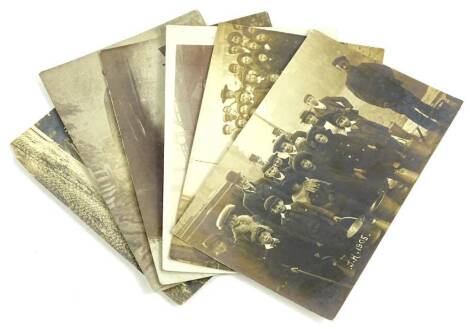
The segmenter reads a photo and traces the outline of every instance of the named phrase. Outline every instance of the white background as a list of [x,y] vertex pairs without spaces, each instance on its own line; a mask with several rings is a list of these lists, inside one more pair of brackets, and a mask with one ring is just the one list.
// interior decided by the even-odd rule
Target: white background
[[275,27],[334,28],[342,40],[386,48],[386,64],[461,99],[469,101],[469,12],[464,1],[269,1],[137,1],[55,1],[51,0],[31,1],[2,1],[0,11],[0,85],[0,100],[2,115],[0,121],[0,207],[0,328],[93,328],[98,327],[131,328],[206,328],[275,327],[395,328],[404,326],[469,328],[469,220],[469,112],[465,105],[442,141],[383,241],[334,322],[324,320],[281,298],[248,279],[239,276],[219,277],[210,281],[184,306],[175,306],[163,297],[149,291],[143,278],[120,258],[19,166],[9,148],[9,142],[48,112],[51,105],[39,82],[38,72],[93,51],[159,24],[192,9],[199,9],[209,24],[267,9]]

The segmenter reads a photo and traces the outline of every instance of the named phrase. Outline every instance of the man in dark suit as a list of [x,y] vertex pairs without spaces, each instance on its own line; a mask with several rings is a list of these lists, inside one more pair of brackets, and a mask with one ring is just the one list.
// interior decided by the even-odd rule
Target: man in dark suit
[[283,134],[278,137],[274,142],[273,147],[273,153],[286,153],[290,155],[294,155],[299,152],[314,152],[315,150],[311,147],[307,141],[307,133],[303,131],[297,131],[291,134]]
[[333,65],[347,74],[346,85],[353,94],[360,99],[370,104],[384,108],[389,108],[398,113],[406,115],[412,121],[426,129],[433,130],[439,128],[438,117],[439,112],[430,105],[423,102],[410,91],[403,87],[401,81],[395,78],[393,70],[383,64],[373,63],[362,63],[356,66],[351,65],[349,61],[344,55],[335,59],[332,63]]
[[321,154],[325,156],[327,162],[331,167],[348,172],[352,172],[356,169],[371,171],[380,170],[385,177],[388,177],[394,169],[395,163],[400,160],[399,155],[388,152],[390,150],[375,146],[373,140],[366,140],[356,136],[345,136],[341,134],[333,134],[330,130],[324,129],[316,129],[312,128],[308,135],[308,140],[312,143],[316,143],[316,148]]
[[286,201],[290,200],[290,196],[285,193],[278,187],[274,185],[265,177],[253,182],[249,181],[245,176],[240,173],[229,171],[226,176],[226,180],[234,184],[239,188],[240,188],[243,194],[241,202],[244,208],[254,215],[262,216],[265,212],[264,207],[264,200],[271,195],[275,195]]
[[302,123],[309,124],[316,126],[324,126],[326,122],[339,129],[349,136],[358,136],[367,140],[373,140],[380,145],[396,144],[392,138],[388,128],[375,122],[369,120],[360,115],[358,110],[354,109],[353,105],[344,97],[325,97],[318,101],[313,96],[309,94],[304,99],[305,103],[311,106],[309,110],[301,113],[300,118]]
[[[380,185],[374,180],[369,180],[355,176],[352,172],[346,172],[342,170],[337,171],[329,165],[321,162],[322,157],[317,157],[313,154],[302,152],[292,158],[291,165],[294,171],[298,176],[307,178],[305,180],[315,180],[330,184],[330,188],[334,189],[335,201],[339,205],[349,204],[346,206],[354,214],[365,213],[375,199],[377,192],[387,183],[384,180]],[[318,193],[309,193],[308,196],[312,204],[324,206],[319,199],[325,199],[318,190]],[[340,199],[344,201],[345,198],[349,202],[338,202]]]
[[295,202],[286,205],[283,200],[275,196],[269,196],[264,203],[265,210],[273,216],[277,218],[283,228],[299,239],[310,243],[315,242],[325,246],[324,250],[327,254],[338,257],[344,254],[351,246],[351,241],[347,236],[347,229],[339,223],[342,219],[329,211],[320,207],[310,206]]

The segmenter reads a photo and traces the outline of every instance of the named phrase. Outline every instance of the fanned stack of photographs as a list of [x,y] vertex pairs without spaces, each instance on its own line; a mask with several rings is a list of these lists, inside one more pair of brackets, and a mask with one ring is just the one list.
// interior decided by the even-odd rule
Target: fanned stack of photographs
[[19,162],[43,185],[145,276],[152,290],[160,291],[179,304],[185,302],[215,274],[241,273],[298,304],[328,319],[334,318],[462,104],[460,100],[418,81],[383,64],[384,49],[340,42],[316,30],[294,32],[273,28],[268,14],[264,12],[209,26],[198,11],[192,11],[171,21],[109,47],[42,72],[40,76],[55,108],[11,143]]

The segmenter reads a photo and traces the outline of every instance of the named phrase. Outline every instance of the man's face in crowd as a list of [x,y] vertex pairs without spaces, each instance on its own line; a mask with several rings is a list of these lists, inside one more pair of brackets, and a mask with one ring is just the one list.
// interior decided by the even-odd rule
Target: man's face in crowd
[[286,153],[290,153],[294,152],[295,149],[293,144],[287,142],[283,142],[285,143],[282,143],[281,147],[281,151]]
[[245,79],[248,83],[253,83],[257,81],[257,76],[253,74],[248,74]]
[[248,27],[247,30],[247,32],[248,34],[252,34],[256,33],[257,29],[256,31],[256,28],[252,27]]
[[242,49],[242,47],[238,45],[234,45],[229,48],[229,53],[233,54],[240,53]]
[[328,142],[328,138],[325,134],[319,133],[318,132],[315,136],[315,141],[321,144],[326,144]]
[[230,63],[229,70],[229,71],[233,73],[237,73],[239,72],[241,67],[240,66],[239,64],[232,63],[231,65]]
[[248,49],[249,48],[251,50],[256,50],[261,48],[261,46],[257,43],[253,41],[250,42],[246,45]]
[[305,101],[306,104],[310,106],[317,106],[319,104],[317,100],[311,95],[307,96],[307,97]]
[[247,121],[243,119],[240,119],[236,120],[236,126],[240,128],[242,128],[246,125]]
[[240,102],[243,104],[249,103],[251,100],[251,95],[248,93],[242,93],[240,96]]
[[240,106],[239,111],[242,114],[248,114],[249,112],[249,106],[245,104],[245,105]]
[[286,208],[283,201],[281,200],[279,200],[276,204],[272,206],[271,211],[274,214],[278,214],[283,213],[286,209]]
[[303,169],[310,170],[315,170],[316,168],[314,164],[311,160],[307,159],[303,159],[300,163],[300,164]]
[[242,37],[239,35],[233,35],[229,41],[233,43],[234,44],[240,44],[242,41]]
[[267,62],[269,59],[269,58],[266,54],[262,53],[261,52],[258,56],[258,60],[263,63],[263,62]]
[[271,177],[275,177],[280,173],[279,168],[273,165],[274,166],[272,166],[266,170],[265,174],[267,175],[265,176]]
[[307,124],[311,124],[313,125],[317,123],[318,122],[318,118],[312,113],[310,113],[306,116],[305,121]]
[[282,166],[283,162],[284,161],[280,158],[277,158],[273,161],[273,165],[277,167],[278,167]]
[[249,56],[244,56],[241,58],[241,62],[246,65],[249,65],[253,63],[253,59]]
[[344,116],[340,116],[336,121],[338,127],[342,128],[346,128],[351,126],[351,122],[348,118]]

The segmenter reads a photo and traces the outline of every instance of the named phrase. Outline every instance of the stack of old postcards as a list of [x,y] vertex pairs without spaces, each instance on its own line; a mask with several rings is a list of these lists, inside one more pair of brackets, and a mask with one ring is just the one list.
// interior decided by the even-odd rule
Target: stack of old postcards
[[384,49],[340,42],[316,30],[295,32],[272,29],[268,13],[260,13],[208,27],[199,13],[194,11],[112,46],[44,71],[40,76],[55,108],[11,143],[17,158],[31,174],[145,276],[153,290],[162,292],[179,304],[194,294],[213,275],[239,272],[312,311],[330,319],[335,316],[376,248],[426,163],[461,106],[461,101],[382,64]]

